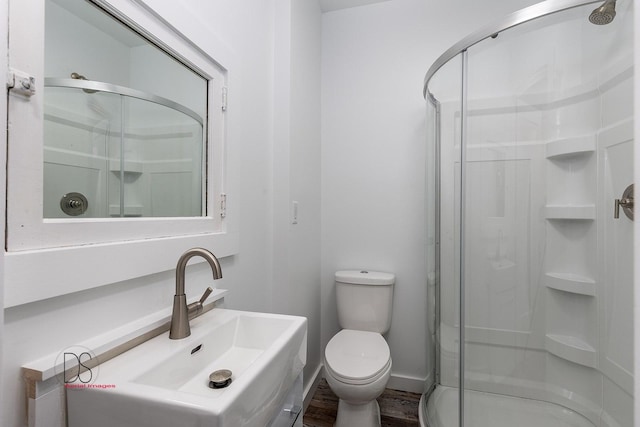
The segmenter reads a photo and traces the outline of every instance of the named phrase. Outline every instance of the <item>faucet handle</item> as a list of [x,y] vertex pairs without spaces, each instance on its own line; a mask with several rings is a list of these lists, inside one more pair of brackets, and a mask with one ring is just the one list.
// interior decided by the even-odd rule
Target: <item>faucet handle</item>
[[207,287],[207,288],[203,294],[199,301],[200,304],[203,304],[204,302],[209,296],[213,291],[214,290],[210,287]]
[[203,303],[209,296],[213,291],[212,287],[208,287],[203,294],[200,300],[192,303],[187,306],[188,318],[191,319],[200,315],[203,309]]

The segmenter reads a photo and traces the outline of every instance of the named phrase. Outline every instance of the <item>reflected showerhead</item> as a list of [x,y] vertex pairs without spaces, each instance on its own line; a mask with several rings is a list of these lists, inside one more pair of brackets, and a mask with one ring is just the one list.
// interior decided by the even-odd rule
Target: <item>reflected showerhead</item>
[[616,0],[606,0],[602,5],[594,10],[589,17],[589,21],[594,24],[599,25],[604,25],[608,24],[613,21],[616,14],[615,8]]
[[[70,75],[71,79],[82,80],[88,81],[88,79],[86,77],[75,72],[72,72]],[[89,93],[90,94],[98,92],[97,90],[86,89],[82,89],[85,93]]]

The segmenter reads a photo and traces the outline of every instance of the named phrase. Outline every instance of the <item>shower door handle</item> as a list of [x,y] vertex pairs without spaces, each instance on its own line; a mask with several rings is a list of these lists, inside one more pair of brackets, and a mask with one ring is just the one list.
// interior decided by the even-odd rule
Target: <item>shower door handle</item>
[[634,220],[634,184],[630,184],[624,191],[621,199],[615,199],[614,219],[618,219],[619,217],[620,206],[625,214],[629,219]]

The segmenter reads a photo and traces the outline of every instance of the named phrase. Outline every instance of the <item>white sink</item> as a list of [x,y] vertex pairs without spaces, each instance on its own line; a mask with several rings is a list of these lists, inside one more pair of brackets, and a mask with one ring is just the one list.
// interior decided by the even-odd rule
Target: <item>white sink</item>
[[[306,319],[302,317],[246,312],[216,308],[191,321],[191,336],[180,340],[170,340],[167,332],[140,345],[91,370],[93,383],[85,388],[67,389],[69,427],[91,426],[100,427],[152,427],[210,427],[265,426],[279,410],[285,397],[304,367],[306,360]],[[220,369],[229,369],[233,372],[231,385],[216,390],[209,387],[209,374]]]

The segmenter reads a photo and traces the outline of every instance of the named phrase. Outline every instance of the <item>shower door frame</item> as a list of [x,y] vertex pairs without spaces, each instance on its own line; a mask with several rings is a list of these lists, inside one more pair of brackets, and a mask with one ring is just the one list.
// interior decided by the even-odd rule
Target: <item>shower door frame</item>
[[435,108],[435,146],[433,152],[435,156],[435,214],[434,218],[435,232],[435,358],[433,373],[434,382],[429,388],[423,399],[425,408],[420,408],[421,411],[426,410],[426,405],[432,393],[440,382],[441,356],[440,332],[441,320],[441,283],[440,279],[441,263],[440,226],[441,204],[440,190],[441,184],[440,173],[442,169],[441,160],[441,127],[440,102],[429,90],[430,79],[449,61],[461,54],[461,87],[460,146],[461,150],[460,161],[460,211],[459,234],[460,256],[457,262],[459,266],[459,340],[458,355],[459,359],[458,404],[458,427],[464,427],[465,355],[465,291],[464,268],[464,240],[465,170],[466,127],[465,120],[467,113],[467,49],[490,37],[495,37],[502,32],[520,25],[546,16],[591,4],[602,3],[603,0],[547,0],[512,13],[497,21],[490,23],[462,39],[447,50],[431,65],[424,78],[423,97]]
[[440,365],[440,309],[440,274],[441,256],[440,252],[441,230],[441,179],[440,181],[441,167],[440,159],[441,153],[441,104],[429,91],[426,96],[427,101],[434,107],[435,129],[435,145],[433,153],[435,157],[434,167],[434,195],[435,199],[434,216],[434,271],[435,288],[434,295],[435,300],[434,309],[434,332],[435,356],[433,374],[434,382],[428,388],[425,395],[429,396],[435,389],[436,385],[440,383],[440,374],[441,370]]

